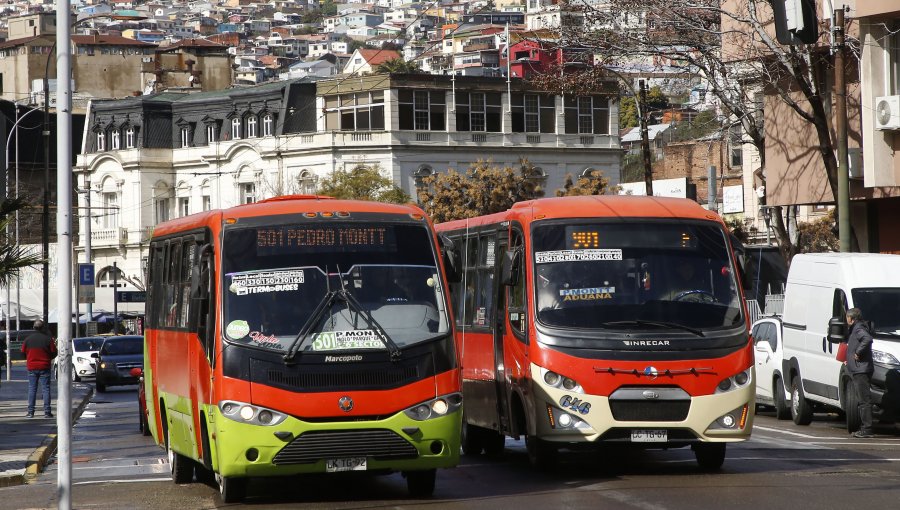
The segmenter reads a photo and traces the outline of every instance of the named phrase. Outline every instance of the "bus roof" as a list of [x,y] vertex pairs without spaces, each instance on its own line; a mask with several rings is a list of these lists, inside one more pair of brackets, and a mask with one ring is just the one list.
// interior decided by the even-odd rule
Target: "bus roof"
[[494,223],[511,219],[517,219],[527,223],[535,220],[561,218],[602,218],[606,217],[655,218],[679,218],[713,220],[721,221],[718,215],[705,209],[693,200],[678,198],[619,195],[592,195],[549,198],[538,199],[516,203],[507,211],[465,220],[457,220],[443,223],[438,226],[439,230],[452,230]]
[[154,237],[185,231],[220,222],[225,218],[239,218],[302,213],[345,212],[349,213],[360,212],[408,215],[417,214],[424,216],[425,212],[413,204],[397,204],[357,200],[341,200],[330,197],[310,195],[286,195],[263,200],[254,203],[241,205],[230,208],[202,212],[164,222],[156,226],[153,233]]

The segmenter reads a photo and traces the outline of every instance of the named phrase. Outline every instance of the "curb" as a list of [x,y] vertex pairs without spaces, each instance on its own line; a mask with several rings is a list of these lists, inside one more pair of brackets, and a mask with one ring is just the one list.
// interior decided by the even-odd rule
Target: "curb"
[[[56,452],[58,439],[58,434],[48,434],[37,449],[27,458],[24,475],[11,477],[9,483],[4,485],[2,480],[0,480],[0,486],[11,486],[25,484],[34,482],[39,474],[43,472],[52,454]],[[72,422],[76,421],[81,415],[88,402],[94,393],[93,387],[91,387],[82,399],[78,406],[72,411]],[[17,479],[21,480],[17,483],[12,483]]]

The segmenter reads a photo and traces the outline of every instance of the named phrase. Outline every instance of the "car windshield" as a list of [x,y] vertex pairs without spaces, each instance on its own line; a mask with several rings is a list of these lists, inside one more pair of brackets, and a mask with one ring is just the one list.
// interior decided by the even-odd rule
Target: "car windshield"
[[73,347],[75,352],[98,351],[103,342],[103,338],[74,338],[73,341]]
[[701,329],[729,327],[743,322],[742,308],[725,232],[719,225],[709,222],[646,220],[629,222],[593,222],[541,225],[534,229],[534,266],[538,321],[545,325],[562,328],[599,329],[605,328],[654,329],[663,328],[689,330],[702,335]]
[[112,338],[106,339],[103,343],[100,351],[101,355],[130,355],[143,353],[143,337],[125,337],[123,338]]
[[[303,327],[312,328],[299,351],[330,351],[387,348],[373,328],[379,327],[399,348],[449,332],[449,323],[432,241],[428,230],[420,224],[370,223],[363,228],[356,223],[335,223],[325,227],[284,225],[227,230],[224,239],[224,321],[226,338],[235,343],[287,353]],[[328,300],[330,293],[342,290],[360,304],[356,310],[343,299]],[[333,302],[318,315],[320,320],[310,321],[319,306],[327,301]]]
[[875,334],[885,335],[889,337],[900,337],[900,288],[857,288],[851,290],[854,306],[862,310],[864,320],[872,323]]

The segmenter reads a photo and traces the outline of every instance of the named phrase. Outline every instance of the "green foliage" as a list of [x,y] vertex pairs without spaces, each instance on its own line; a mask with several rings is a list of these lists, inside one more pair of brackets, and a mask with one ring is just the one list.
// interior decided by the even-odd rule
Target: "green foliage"
[[380,73],[407,74],[416,74],[422,72],[416,62],[409,62],[401,58],[397,58],[383,62],[376,67],[375,72]]
[[[619,127],[623,129],[632,127],[636,127],[640,124],[637,111],[635,97],[631,96],[624,96],[620,102],[620,108]],[[652,118],[653,112],[664,110],[670,107],[670,101],[659,86],[654,86],[649,89],[647,93],[647,103],[646,108],[647,112]],[[652,124],[653,120],[648,120],[648,123]]]
[[747,244],[749,241],[749,234],[743,222],[737,217],[726,217],[724,221],[729,231],[742,243]]
[[720,130],[722,126],[721,125],[714,110],[705,110],[700,112],[689,122],[684,122],[678,123],[672,136],[672,141],[679,141],[696,140],[712,134]]
[[336,171],[320,183],[318,191],[319,194],[341,199],[366,200],[395,203],[407,203],[411,201],[411,197],[404,191],[393,184],[392,179],[383,175],[378,166],[371,166],[359,165],[351,170],[344,170]]
[[563,188],[556,191],[556,197],[573,196],[596,195],[602,195],[607,191],[609,182],[607,178],[603,177],[602,171],[597,170],[592,170],[589,176],[581,176],[574,182],[572,174],[566,174],[566,180]]
[[321,2],[321,11],[324,16],[332,16],[337,14],[337,7],[334,0],[325,0]]
[[835,234],[835,220],[833,209],[828,215],[813,221],[804,223],[798,223],[798,229],[799,233],[798,240],[799,253],[810,253],[837,252],[840,248],[840,243],[838,238]]
[[26,204],[25,199],[18,199],[11,198],[0,201],[0,284],[8,285],[13,277],[17,276],[20,269],[26,267],[39,264],[43,261],[39,256],[27,253],[25,249],[19,245],[15,244],[13,239],[6,233],[15,218],[15,212],[24,208]]
[[418,194],[420,203],[428,215],[436,222],[442,222],[479,216],[507,210],[516,202],[542,197],[544,193],[539,180],[535,178],[535,168],[525,159],[519,159],[518,168],[507,166],[502,168],[489,161],[480,160],[473,164],[462,174],[450,168],[446,173],[439,173],[424,178]]
[[[324,16],[321,9],[316,9],[303,13],[301,20],[303,24],[309,24],[318,23],[322,22]],[[313,33],[311,32],[302,32],[305,33]]]

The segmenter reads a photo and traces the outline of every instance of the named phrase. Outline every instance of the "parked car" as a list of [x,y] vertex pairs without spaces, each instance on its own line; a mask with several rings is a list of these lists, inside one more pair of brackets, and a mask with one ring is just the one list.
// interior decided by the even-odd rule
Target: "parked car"
[[756,401],[758,405],[771,406],[775,408],[776,419],[786,420],[791,418],[790,401],[783,380],[782,368],[783,354],[783,331],[780,317],[771,316],[759,319],[752,326],[751,333],[754,340],[755,350],[757,386]]
[[[80,337],[72,339],[72,364],[70,372],[70,376],[72,380],[78,382],[87,377],[94,377],[96,374],[96,360],[91,356],[98,352],[105,337],[95,336],[92,337]],[[59,374],[57,365],[59,357],[53,359],[52,373],[58,376]]]
[[133,375],[131,371],[134,368],[143,368],[143,336],[128,335],[126,336],[115,336],[107,337],[103,342],[98,353],[91,355],[96,359],[97,367],[95,386],[98,392],[105,392],[108,386],[137,384],[139,378]]

